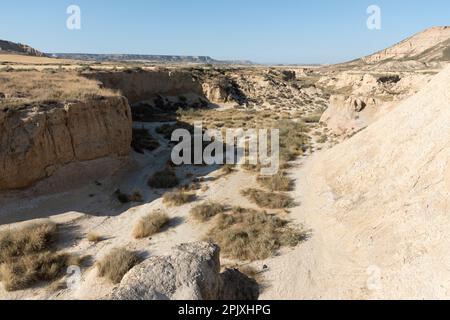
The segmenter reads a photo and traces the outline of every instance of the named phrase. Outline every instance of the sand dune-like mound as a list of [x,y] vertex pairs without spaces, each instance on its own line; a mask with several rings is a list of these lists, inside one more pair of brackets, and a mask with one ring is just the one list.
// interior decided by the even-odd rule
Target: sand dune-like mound
[[411,37],[389,48],[367,57],[363,58],[364,62],[370,63],[379,62],[385,60],[414,60],[424,62],[448,60],[448,55],[450,35],[450,27],[447,26],[430,28]]
[[450,298],[450,68],[446,68],[418,93],[403,102],[394,110],[351,139],[311,160],[298,175],[300,187],[298,196],[303,205],[293,216],[313,228],[313,236],[308,244],[273,262],[272,269],[267,276],[276,283],[262,298],[278,298],[283,295],[287,298],[376,298]]

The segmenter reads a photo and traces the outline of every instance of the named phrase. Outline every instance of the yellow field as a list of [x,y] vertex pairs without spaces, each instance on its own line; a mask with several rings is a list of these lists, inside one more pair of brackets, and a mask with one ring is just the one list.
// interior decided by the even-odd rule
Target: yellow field
[[56,65],[65,64],[69,64],[73,63],[73,62],[69,60],[49,58],[43,57],[38,57],[22,55],[8,54],[0,54],[0,63],[4,63],[3,62],[7,63],[22,64],[43,65],[56,64]]

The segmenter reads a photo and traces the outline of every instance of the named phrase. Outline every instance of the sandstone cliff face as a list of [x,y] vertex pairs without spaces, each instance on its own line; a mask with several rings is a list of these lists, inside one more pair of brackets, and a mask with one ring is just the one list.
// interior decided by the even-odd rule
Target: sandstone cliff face
[[180,71],[157,70],[153,71],[116,72],[108,72],[94,73],[86,76],[100,81],[106,88],[118,90],[127,98],[131,104],[142,101],[149,100],[158,95],[180,95],[189,93],[203,95],[203,90],[202,85],[198,80],[193,77],[191,73]]
[[0,111],[0,190],[25,188],[42,179],[50,176],[58,169],[70,163],[87,161],[112,156],[125,156],[129,154],[132,135],[132,122],[130,108],[126,99],[122,97],[109,97],[107,98],[97,98],[86,101],[63,104],[58,103]]
[[214,79],[209,79],[209,81],[205,81],[202,85],[203,90],[204,94],[209,101],[216,103],[226,103],[231,99],[230,94],[232,86],[228,78],[221,76],[223,77],[218,77]]

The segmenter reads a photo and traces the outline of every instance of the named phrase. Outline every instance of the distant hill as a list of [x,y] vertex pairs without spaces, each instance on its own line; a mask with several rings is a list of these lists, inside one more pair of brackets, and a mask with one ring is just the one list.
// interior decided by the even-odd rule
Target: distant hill
[[111,61],[132,61],[162,63],[178,63],[182,64],[185,63],[208,64],[253,64],[249,61],[224,61],[216,60],[208,56],[187,56],[165,55],[149,55],[127,54],[95,54],[73,53],[52,53],[51,56],[57,58],[102,62]]
[[416,70],[421,69],[423,70],[432,68],[439,69],[443,68],[450,60],[450,26],[444,26],[440,27],[433,27],[412,36],[388,48],[362,58],[345,63],[335,65],[331,67],[370,69],[382,69],[395,71],[398,70]]
[[40,57],[44,57],[47,56],[43,53],[27,45],[12,42],[4,40],[0,40],[0,53],[17,54],[32,56]]
[[450,26],[445,26],[443,27],[433,27],[417,34],[391,47],[361,59],[363,61],[367,63],[377,63],[389,60],[411,60],[421,62],[433,62],[450,61]]

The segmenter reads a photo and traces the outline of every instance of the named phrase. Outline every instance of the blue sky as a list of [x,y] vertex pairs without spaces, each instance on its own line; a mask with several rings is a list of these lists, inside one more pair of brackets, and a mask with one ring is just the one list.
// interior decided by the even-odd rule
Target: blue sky
[[[426,28],[437,25],[450,25],[450,1],[445,0],[299,0],[86,0],[2,0],[0,6],[0,38],[28,44],[46,52],[125,53],[187,55],[208,55],[218,59],[247,59],[261,63],[331,63],[349,60],[375,52]],[[82,13],[82,30],[71,31],[66,28],[66,8],[72,4],[80,6]],[[366,28],[367,15],[366,10],[370,4],[377,4],[382,10],[382,30],[373,31]]]

